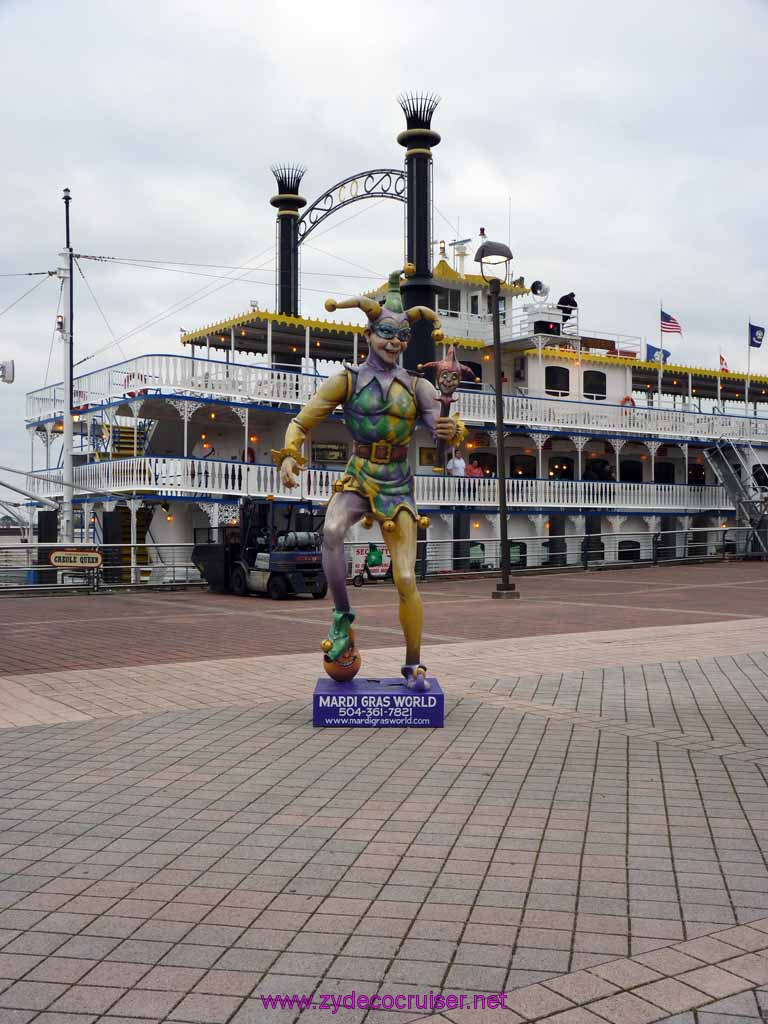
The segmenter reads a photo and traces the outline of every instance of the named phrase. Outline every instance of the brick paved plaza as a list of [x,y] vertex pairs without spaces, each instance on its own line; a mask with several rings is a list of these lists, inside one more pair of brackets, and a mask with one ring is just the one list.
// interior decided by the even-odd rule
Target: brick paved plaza
[[[762,565],[724,565],[521,579],[521,602],[490,601],[491,581],[429,583],[426,661],[447,692],[445,730],[312,730],[309,698],[318,670],[317,644],[330,614],[328,603],[239,600],[196,592],[0,601],[6,644],[0,695],[0,1024],[288,1024],[391,1024],[510,1024],[541,1019],[562,1024],[742,1024],[768,1018],[768,643],[765,639],[768,576]],[[398,667],[400,650],[392,588],[379,584],[355,593],[367,671],[383,676]],[[506,1009],[413,1009],[430,991],[458,998],[505,993]],[[348,996],[339,1011],[265,1008],[261,995]],[[399,998],[402,1009],[366,1009],[348,1002],[352,992],[390,1005]]]

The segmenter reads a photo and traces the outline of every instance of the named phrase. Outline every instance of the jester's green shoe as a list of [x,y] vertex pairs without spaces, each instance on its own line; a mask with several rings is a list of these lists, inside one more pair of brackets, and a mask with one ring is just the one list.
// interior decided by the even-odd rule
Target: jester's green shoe
[[334,661],[346,650],[350,643],[350,629],[356,614],[351,610],[347,612],[334,610],[333,615],[333,622],[327,637],[321,645],[326,657],[330,661]]

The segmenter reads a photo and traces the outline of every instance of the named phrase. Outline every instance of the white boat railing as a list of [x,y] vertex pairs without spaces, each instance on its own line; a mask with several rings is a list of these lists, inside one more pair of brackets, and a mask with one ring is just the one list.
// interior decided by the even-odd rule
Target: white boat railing
[[[81,408],[143,398],[159,392],[169,392],[247,402],[269,401],[302,404],[313,394],[321,378],[315,375],[248,365],[173,355],[156,354],[140,356],[75,378],[73,385],[74,407]],[[59,383],[27,394],[27,421],[37,422],[61,415],[64,403],[63,385]]]
[[[145,355],[75,379],[75,405],[80,408],[151,398],[153,394],[177,394],[249,404],[304,405],[325,377],[286,370],[171,355]],[[726,438],[753,443],[768,442],[768,419],[732,413],[718,414],[682,409],[645,407],[584,400],[511,394],[504,396],[504,420],[508,425],[540,431],[594,433],[682,440],[692,438],[707,440]],[[460,390],[458,410],[469,425],[489,425],[495,422],[494,395],[487,390]],[[63,386],[55,385],[27,394],[27,422],[36,423],[62,415]]]
[[[313,469],[300,474],[301,487],[291,490],[284,487],[275,466],[190,458],[140,457],[81,465],[75,468],[74,481],[76,496],[145,493],[178,497],[192,497],[196,495],[274,497],[325,502],[333,495],[333,483],[341,477],[341,471]],[[570,508],[623,509],[691,512],[729,509],[733,506],[720,485],[693,486],[672,484],[531,479],[517,477],[506,482],[507,502],[510,508]],[[416,504],[422,508],[463,507],[470,509],[493,509],[498,507],[498,481],[495,477],[459,478],[432,475],[416,475]],[[61,470],[45,471],[45,480],[34,474],[29,475],[30,488],[42,497],[54,497],[61,494]]]
[[[634,435],[643,437],[715,439],[724,438],[747,441],[768,441],[768,419],[728,414],[711,414],[679,409],[657,408],[558,398],[543,398],[521,395],[504,395],[504,423],[545,432],[573,431],[583,434],[607,434],[625,437]],[[461,391],[459,402],[460,415],[467,423],[492,422],[494,418],[494,395],[476,391]]]
[[[492,314],[485,312],[474,313],[463,311],[450,310],[438,305],[437,312],[443,323],[444,333],[451,338],[469,338],[482,340],[491,345],[493,338]],[[551,312],[555,312],[558,324],[560,321],[560,313],[555,306],[548,304],[533,309],[526,306],[509,306],[500,313],[500,335],[502,343],[533,337],[534,325],[537,320],[547,321]],[[564,335],[570,336],[578,333],[578,311],[575,316],[571,318],[562,329]]]

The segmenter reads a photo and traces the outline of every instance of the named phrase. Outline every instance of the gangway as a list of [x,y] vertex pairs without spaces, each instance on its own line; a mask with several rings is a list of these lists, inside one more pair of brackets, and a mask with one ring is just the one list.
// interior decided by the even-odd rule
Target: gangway
[[[714,445],[704,451],[705,458],[713,472],[732,500],[737,514],[737,520],[749,527],[750,532],[747,536],[747,550],[754,544],[762,551],[764,558],[768,553],[768,500],[763,493],[763,489],[753,475],[752,466],[762,464],[751,444],[737,445],[732,438],[721,438]],[[753,459],[752,464],[748,461],[747,452]]]

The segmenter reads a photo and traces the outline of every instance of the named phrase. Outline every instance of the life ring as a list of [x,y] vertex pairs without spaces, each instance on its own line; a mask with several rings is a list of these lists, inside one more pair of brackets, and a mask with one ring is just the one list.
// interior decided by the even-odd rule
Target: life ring
[[622,407],[626,409],[629,408],[633,409],[636,407],[636,403],[633,397],[629,395],[625,395],[621,400],[619,404]]

